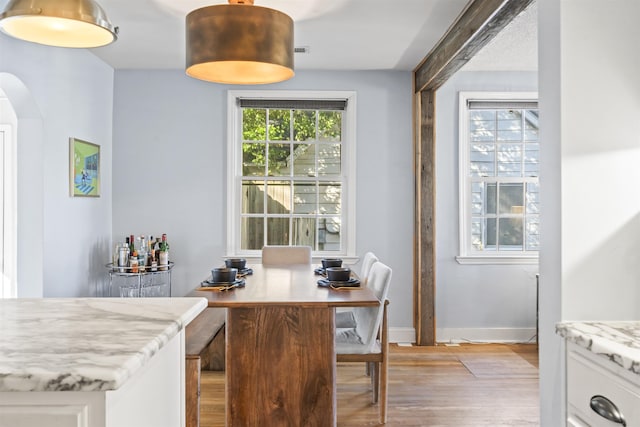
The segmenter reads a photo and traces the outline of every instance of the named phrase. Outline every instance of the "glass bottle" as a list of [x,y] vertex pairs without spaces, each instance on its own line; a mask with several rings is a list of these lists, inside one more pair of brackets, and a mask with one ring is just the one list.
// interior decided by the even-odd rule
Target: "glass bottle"
[[147,245],[144,234],[139,237],[140,241],[138,251],[138,263],[140,273],[145,271],[147,254]]
[[152,262],[155,258],[154,250],[153,245],[153,236],[150,236],[147,242],[147,265],[148,267],[152,265]]
[[132,273],[138,273],[139,268],[138,265],[138,255],[136,250],[134,248],[134,250],[130,258],[130,263],[129,261],[131,272]]
[[159,260],[158,265],[160,266],[160,270],[164,271],[168,269],[169,259],[169,243],[168,245],[166,234],[162,234],[162,238],[159,247]]

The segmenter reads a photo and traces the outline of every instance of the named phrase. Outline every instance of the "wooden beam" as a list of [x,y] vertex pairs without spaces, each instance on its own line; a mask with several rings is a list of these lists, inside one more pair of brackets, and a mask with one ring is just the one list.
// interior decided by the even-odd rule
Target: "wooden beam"
[[417,306],[415,323],[416,327],[416,341],[418,345],[435,345],[435,179],[435,91],[423,90],[417,95],[417,104],[416,108],[419,118],[418,137],[415,151],[417,167],[416,172],[416,218],[417,238],[415,251],[418,262],[416,268],[416,300]]
[[519,14],[529,6],[534,0],[471,0],[464,10],[445,35],[414,70],[414,91],[418,92],[426,89],[433,90],[437,89],[445,82],[482,48],[491,40]]
[[439,42],[429,53],[414,71],[415,177],[415,226],[416,234],[414,246],[414,322],[416,333],[416,341],[418,345],[436,345],[435,309],[435,177],[435,154],[436,150],[435,129],[435,98],[437,89],[443,84],[518,15],[535,0],[471,0],[458,18]]

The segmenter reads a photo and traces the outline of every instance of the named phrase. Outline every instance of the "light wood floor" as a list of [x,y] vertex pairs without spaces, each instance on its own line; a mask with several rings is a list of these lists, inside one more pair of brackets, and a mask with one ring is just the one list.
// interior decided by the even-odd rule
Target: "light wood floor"
[[[389,371],[388,426],[434,426],[478,427],[482,426],[501,427],[539,426],[538,369],[537,345],[464,344],[459,346],[407,347],[391,346]],[[370,403],[369,379],[365,374],[364,364],[338,364],[338,427],[378,426],[378,406]],[[224,372],[202,372],[201,412],[201,427],[224,426]]]

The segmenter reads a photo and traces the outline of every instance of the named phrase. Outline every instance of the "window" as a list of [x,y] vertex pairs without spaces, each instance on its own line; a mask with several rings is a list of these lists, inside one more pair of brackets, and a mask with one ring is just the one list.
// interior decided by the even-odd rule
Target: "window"
[[460,263],[518,263],[537,262],[539,246],[539,154],[537,93],[460,93],[460,236],[461,255],[457,258]]
[[325,254],[347,256],[353,255],[355,238],[354,210],[355,178],[355,94],[350,92],[270,92],[230,91],[229,96],[229,153],[228,253],[248,256],[257,255],[264,245],[310,245],[316,255]]

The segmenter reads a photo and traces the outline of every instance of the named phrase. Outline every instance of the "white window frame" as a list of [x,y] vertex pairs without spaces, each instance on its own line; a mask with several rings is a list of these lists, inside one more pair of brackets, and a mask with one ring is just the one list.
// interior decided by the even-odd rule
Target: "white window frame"
[[346,261],[357,260],[355,251],[356,237],[356,203],[356,91],[287,91],[229,90],[227,100],[227,131],[228,135],[227,154],[227,256],[241,256],[247,258],[260,258],[260,250],[244,250],[240,249],[241,223],[240,218],[241,214],[242,154],[242,148],[239,142],[242,134],[242,111],[239,105],[239,98],[279,100],[280,99],[323,100],[346,100],[347,102],[343,117],[343,133],[341,155],[342,187],[343,197],[341,211],[342,232],[341,237],[341,251],[316,251],[312,253],[314,258],[320,258],[326,256],[334,256],[341,257]]
[[459,255],[455,258],[459,264],[538,264],[538,252],[518,252],[517,254],[489,252],[485,253],[475,252],[470,251],[471,245],[471,208],[470,203],[471,181],[468,174],[469,162],[469,116],[468,101],[473,100],[499,101],[503,100],[518,101],[538,101],[538,92],[459,92],[459,132],[458,136],[459,144],[458,150],[459,166]]

